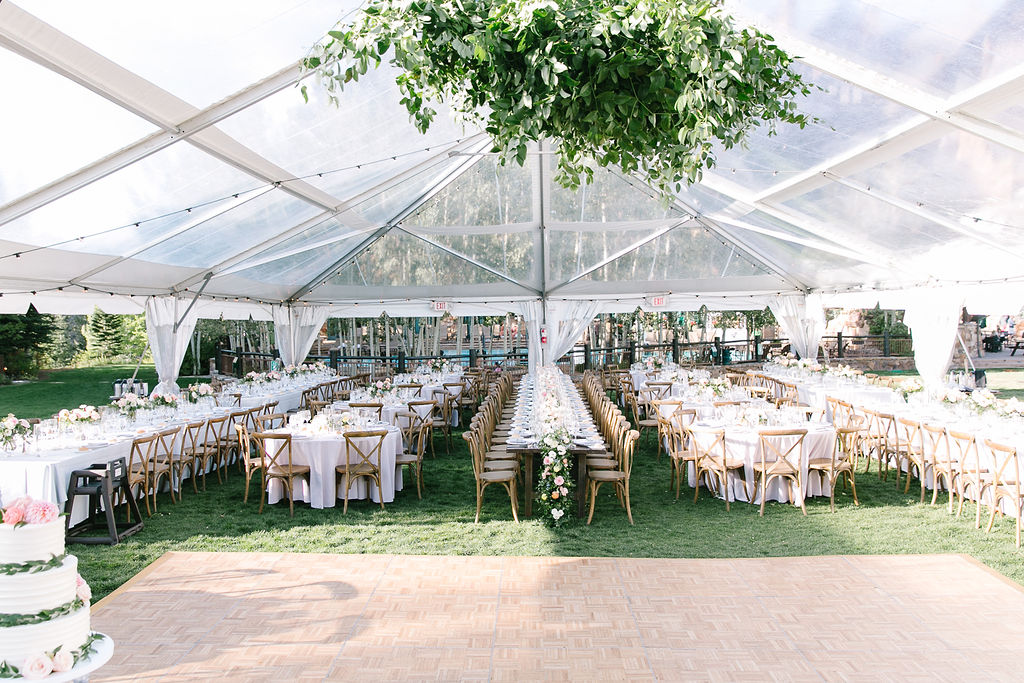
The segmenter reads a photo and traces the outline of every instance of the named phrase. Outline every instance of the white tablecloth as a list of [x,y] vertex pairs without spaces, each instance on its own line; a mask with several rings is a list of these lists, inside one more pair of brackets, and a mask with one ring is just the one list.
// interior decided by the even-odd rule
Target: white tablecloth
[[[312,508],[318,509],[334,507],[337,500],[345,498],[335,468],[344,461],[346,448],[344,437],[338,433],[312,436],[293,434],[292,445],[293,464],[308,465],[310,469],[309,480],[295,478],[294,499],[309,503]],[[400,429],[391,426],[384,440],[381,451],[381,485],[384,503],[393,502],[395,491],[403,489],[402,472],[395,462],[397,455],[403,451]],[[381,496],[374,486],[369,484],[367,479],[362,477],[352,482],[348,499],[364,499],[368,496],[375,502],[380,502]],[[272,480],[268,487],[268,502],[273,504],[281,501],[285,495],[283,484],[278,480]],[[358,455],[353,454],[351,463],[360,462]],[[276,448],[276,442],[270,441],[267,448]],[[378,427],[360,427],[364,430],[380,429]],[[364,439],[365,444],[373,443],[370,439]]]
[[[730,476],[730,495],[731,499],[761,504],[760,491],[754,491],[753,500],[750,500],[750,491],[755,483],[754,464],[760,462],[760,444],[756,429],[737,426],[726,426],[726,449],[729,456],[743,460],[745,484],[735,476]],[[810,459],[830,458],[835,438],[835,431],[830,425],[817,423],[803,423],[772,428],[805,428],[809,431],[805,437],[800,467],[804,488],[804,497],[809,497],[828,494],[828,487],[823,485],[823,478],[817,475],[809,476],[807,464]],[[789,480],[775,479],[767,487],[767,497],[768,501],[791,502],[799,504],[798,500],[791,500]],[[689,472],[689,485],[694,486],[695,470],[691,464]]]

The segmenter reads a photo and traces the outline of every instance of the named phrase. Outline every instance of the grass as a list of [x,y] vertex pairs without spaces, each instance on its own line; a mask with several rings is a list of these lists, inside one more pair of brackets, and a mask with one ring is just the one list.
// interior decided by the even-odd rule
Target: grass
[[488,488],[480,524],[473,523],[475,501],[472,473],[464,441],[456,437],[456,449],[425,462],[426,492],[420,501],[409,484],[384,511],[366,501],[354,502],[345,516],[340,508],[315,510],[298,503],[293,519],[284,503],[269,507],[258,515],[258,498],[242,504],[244,479],[234,471],[224,485],[210,479],[207,491],[194,494],[188,485],[182,502],[172,504],[167,493],[159,497],[159,508],[141,532],[117,546],[71,546],[70,551],[79,556],[81,571],[99,597],[110,592],[167,551],[246,551],[316,553],[379,553],[445,555],[517,555],[683,557],[696,558],[854,554],[967,553],[1019,583],[1024,581],[1024,564],[1013,544],[1012,523],[1002,519],[990,535],[973,528],[973,506],[960,520],[948,514],[944,505],[918,504],[916,496],[897,491],[894,481],[881,482],[875,473],[859,476],[860,507],[855,507],[849,494],[838,493],[835,513],[830,513],[827,499],[810,499],[806,518],[796,506],[770,503],[762,519],[756,506],[736,502],[727,513],[723,502],[703,493],[695,505],[689,488],[677,502],[668,490],[668,463],[655,461],[651,439],[645,438],[633,472],[631,489],[636,526],[630,527],[612,492],[602,490],[592,526],[577,522],[556,531],[534,519],[513,523],[506,493],[493,487]]
[[[99,406],[109,403],[114,380],[130,378],[135,370],[135,365],[110,365],[95,367],[59,369],[41,372],[39,380],[0,386],[0,415],[13,413],[22,418],[48,418],[61,409],[86,404]],[[153,364],[139,366],[137,380],[148,383],[151,389],[156,386],[158,380]]]
[[[286,505],[278,504],[257,515],[258,499],[242,504],[244,479],[235,472],[224,485],[211,478],[206,492],[195,494],[187,483],[183,501],[172,505],[166,493],[158,498],[159,508],[141,532],[117,546],[70,546],[98,597],[108,594],[168,550],[277,552],[676,557],[745,557],[850,554],[966,553],[1018,582],[1024,583],[1022,553],[1013,546],[1012,523],[1002,519],[990,535],[973,528],[973,506],[960,520],[947,514],[945,506],[920,505],[914,495],[897,491],[893,481],[881,482],[874,473],[858,476],[860,507],[855,507],[849,494],[838,494],[836,513],[831,513],[826,499],[809,499],[807,518],[792,505],[770,504],[763,519],[759,517],[757,507],[737,502],[727,514],[724,503],[704,493],[696,505],[688,488],[677,503],[668,489],[668,463],[655,461],[651,438],[642,441],[632,476],[633,528],[610,491],[602,490],[592,527],[579,522],[555,532],[534,519],[513,524],[507,497],[494,487],[488,489],[480,525],[473,523],[475,500],[473,477],[464,441],[455,435],[453,452],[448,455],[438,437],[438,457],[425,462],[426,490],[422,502],[408,485],[384,511],[365,501],[354,502],[346,516],[338,508],[315,510],[299,503],[292,519]],[[0,415],[11,411],[23,417],[46,416],[65,406],[106,403],[114,379],[131,376],[134,365],[52,371],[39,382],[0,387]],[[989,371],[990,387],[1024,392],[1024,372]],[[151,366],[143,366],[138,376],[153,385],[156,379]]]

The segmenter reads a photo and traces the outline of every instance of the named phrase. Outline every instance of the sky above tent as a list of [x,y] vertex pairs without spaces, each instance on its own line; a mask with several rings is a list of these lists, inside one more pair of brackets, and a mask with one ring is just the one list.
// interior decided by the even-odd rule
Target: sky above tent
[[331,106],[311,78],[309,105],[298,92],[299,60],[333,23],[356,9],[357,2],[180,2],[169,8],[124,0],[96,6],[65,0],[0,2],[0,80],[8,97],[0,111],[0,285],[4,310],[16,308],[37,295],[79,297],[197,292],[222,300],[348,304],[370,300],[400,304],[450,298],[491,302],[546,297],[614,299],[664,293],[729,297],[818,290],[831,292],[935,283],[1020,281],[1024,268],[1024,9],[1024,2],[892,2],[853,0],[736,0],[725,4],[740,22],[756,24],[798,59],[797,69],[820,88],[799,105],[819,121],[803,129],[784,126],[772,138],[756,130],[745,147],[718,151],[718,167],[667,205],[638,179],[604,170],[592,185],[571,193],[553,184],[550,142],[533,148],[524,167],[497,165],[485,136],[443,115],[425,136],[410,125],[389,69],[380,69],[346,90],[339,108]]

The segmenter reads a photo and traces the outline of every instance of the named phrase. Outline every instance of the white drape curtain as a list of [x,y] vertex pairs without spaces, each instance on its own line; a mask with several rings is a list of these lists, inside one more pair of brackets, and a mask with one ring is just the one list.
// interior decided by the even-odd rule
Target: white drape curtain
[[817,357],[820,343],[826,324],[820,295],[813,293],[803,296],[775,296],[769,302],[769,307],[786,334],[792,350],[802,358],[813,359]]
[[177,395],[181,392],[177,382],[181,363],[198,318],[194,308],[184,318],[176,331],[174,326],[189,305],[190,301],[171,297],[151,297],[146,301],[145,310],[147,333],[159,381],[152,393]]
[[294,306],[274,305],[272,309],[276,344],[284,366],[300,364],[305,358],[329,314],[329,306]]
[[534,373],[538,365],[542,364],[540,338],[540,329],[543,319],[543,306],[541,301],[527,301],[519,303],[518,308],[525,321],[527,328],[528,354],[528,372]]
[[[545,303],[540,301],[520,302],[519,309],[526,322],[528,334],[528,370],[533,373],[538,365],[555,362],[563,355],[569,351],[593,319],[599,307],[599,301],[569,301],[547,302],[545,316]],[[546,328],[548,342],[543,348],[540,342],[540,329],[543,324]]]
[[914,352],[915,365],[926,387],[930,389],[940,386],[947,370],[956,344],[959,323],[964,294],[958,290],[937,288],[912,291],[906,294],[904,322],[911,330]]
[[570,350],[596,315],[599,305],[598,301],[562,301],[558,302],[548,302],[548,342],[544,357],[546,363],[553,363]]

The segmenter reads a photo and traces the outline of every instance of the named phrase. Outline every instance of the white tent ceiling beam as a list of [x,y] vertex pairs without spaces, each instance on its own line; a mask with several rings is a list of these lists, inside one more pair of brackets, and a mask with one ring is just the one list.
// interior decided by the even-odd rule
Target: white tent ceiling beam
[[[271,185],[249,193],[245,194],[219,205],[213,207],[167,233],[163,233],[122,255],[107,262],[69,279],[69,283],[89,285],[87,281],[94,276],[119,264],[178,235],[200,226],[233,209],[257,198],[274,189]],[[209,274],[203,278],[208,281]]]
[[518,286],[531,293],[540,294],[539,290],[532,286],[524,283],[469,256],[458,252],[442,244],[404,228],[399,225],[393,229],[397,231],[419,240],[454,257],[485,271],[510,283]]
[[[418,195],[403,209],[353,249],[288,297],[289,302],[300,299],[321,284],[384,236],[390,229],[417,209],[456,179],[464,172],[477,163],[482,157],[470,153],[464,161],[459,161],[455,167],[447,172],[432,185]],[[485,139],[472,146],[477,151],[483,149],[490,142]]]
[[[262,253],[332,218],[342,221],[347,220],[352,212],[352,208],[347,208],[339,213],[328,211],[319,214],[209,268],[214,275],[225,275],[264,263],[282,256],[277,256],[257,262],[246,262]],[[368,189],[346,201],[347,207],[356,207],[363,202],[376,196],[394,187],[437,164],[448,156],[450,149],[476,144],[485,139],[484,134],[478,133],[464,140],[445,147],[437,154]],[[362,226],[365,221],[359,216],[354,216],[362,227],[333,240],[335,241],[364,233],[379,226],[374,225]],[[201,281],[205,274],[199,274],[176,284],[174,290],[184,289]]]
[[945,216],[936,213],[915,203],[898,198],[873,188],[861,182],[826,174],[831,180],[872,198],[923,218],[978,242],[985,244],[997,250],[1015,257],[1024,260],[1024,254],[1014,249],[1010,248],[1004,243],[989,238],[984,235]]
[[296,62],[228,98],[201,111],[95,52],[9,2],[0,4],[0,45],[56,73],[60,74],[163,129],[95,162],[12,201],[0,208],[0,226],[127,166],[172,144],[193,135],[297,82],[303,76],[300,63]]
[[756,202],[782,202],[828,184],[823,175],[827,171],[840,175],[850,175],[940,137],[946,130],[934,121],[922,116],[917,116],[872,139],[817,164],[759,192],[751,194],[751,199]]

